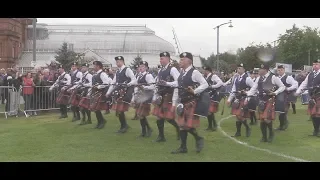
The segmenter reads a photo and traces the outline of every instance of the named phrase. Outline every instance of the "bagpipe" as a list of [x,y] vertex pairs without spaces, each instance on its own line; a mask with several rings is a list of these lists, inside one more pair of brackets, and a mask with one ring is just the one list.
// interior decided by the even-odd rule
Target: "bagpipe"
[[[268,110],[268,114],[270,115],[267,115],[268,117],[271,116],[272,110],[273,108],[274,110],[276,96],[275,96],[274,92],[278,89],[276,88],[278,87],[274,86],[269,90],[264,90],[263,92],[259,93],[259,97],[258,110],[259,113],[263,113],[267,108]],[[269,119],[271,118],[267,118]]]
[[209,112],[210,103],[212,102],[208,101],[209,98],[210,100],[210,96],[208,92],[206,91],[201,92],[203,93],[197,94],[191,93],[191,91],[193,92],[199,85],[200,84],[195,84],[197,85],[186,87],[176,87],[183,90],[182,94],[179,94],[178,104],[176,108],[176,113],[178,116],[182,116],[184,112],[185,109],[184,104],[185,104],[191,107],[195,105],[194,114],[205,117],[207,117]]
[[69,104],[70,94],[68,91],[69,88],[73,86],[71,85],[64,86],[66,85],[64,84],[63,79],[57,83],[54,87],[59,87],[57,93],[58,95],[56,99],[56,103],[59,104],[67,105]]
[[309,96],[309,100],[308,103],[305,104],[308,104],[309,108],[313,108],[316,104],[317,100],[319,100],[320,96],[320,86],[312,86],[314,87],[310,87],[302,90],[306,91],[307,89],[308,93],[309,94],[305,94]]
[[78,85],[74,87],[76,88],[70,89],[68,89],[68,92],[71,93],[69,103],[70,104],[74,106],[78,106],[80,102],[82,97],[86,96],[87,92],[88,94],[89,87],[82,86],[84,85],[81,82],[77,84]]
[[140,84],[133,85],[133,87],[137,87],[138,89],[138,91],[134,93],[135,98],[134,99],[134,105],[132,106],[136,107],[139,103],[138,102],[138,100],[144,99],[145,96],[149,96],[148,97],[146,101],[150,101],[151,102],[153,95],[153,90],[146,90],[142,87],[145,86],[147,86],[157,84],[155,83],[138,83]]

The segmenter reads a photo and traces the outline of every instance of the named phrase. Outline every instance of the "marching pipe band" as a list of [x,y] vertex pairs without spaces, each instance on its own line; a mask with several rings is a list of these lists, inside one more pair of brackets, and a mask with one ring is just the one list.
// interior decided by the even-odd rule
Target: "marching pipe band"
[[[73,64],[71,75],[66,73],[64,66],[59,66],[60,75],[55,83],[50,87],[50,91],[57,87],[58,95],[56,100],[60,107],[61,118],[67,118],[67,105],[70,103],[74,114],[73,121],[80,119],[79,110],[83,116],[79,125],[91,124],[91,111],[95,112],[98,123],[95,128],[100,129],[104,127],[107,122],[100,111],[114,110],[120,122],[120,128],[116,133],[125,133],[129,128],[125,116],[130,106],[135,108],[136,117],[139,119],[141,127],[141,137],[151,137],[152,129],[147,119],[150,114],[156,116],[158,132],[158,136],[155,142],[165,142],[164,127],[165,120],[175,127],[177,135],[177,139],[181,141],[180,146],[171,154],[187,153],[187,137],[190,133],[195,139],[197,153],[202,151],[204,144],[204,138],[199,135],[196,129],[200,126],[200,117],[206,117],[208,121],[207,131],[216,131],[217,125],[214,114],[218,112],[220,100],[226,96],[221,90],[225,85],[219,77],[214,73],[210,67],[203,67],[204,77],[198,70],[193,67],[193,54],[186,52],[180,54],[180,71],[170,63],[171,58],[169,52],[161,52],[160,57],[160,64],[158,74],[155,78],[148,72],[148,62],[143,61],[136,67],[136,75],[130,68],[126,67],[122,56],[114,57],[118,68],[112,80],[104,70],[101,61],[93,61],[94,76],[88,72],[89,64],[82,64],[80,73],[77,62]],[[241,125],[245,125],[247,138],[251,135],[251,129],[246,120],[251,119],[250,125],[254,125],[258,118],[262,135],[261,142],[272,142],[274,138],[273,125],[277,113],[279,113],[280,126],[277,130],[285,130],[288,126],[287,114],[289,103],[295,103],[298,95],[307,90],[311,99],[308,103],[308,113],[312,118],[314,129],[313,136],[319,136],[320,118],[320,111],[317,107],[320,103],[320,60],[313,63],[314,72],[309,74],[299,87],[293,78],[285,74],[283,66],[277,66],[278,76],[271,73],[267,64],[263,64],[260,68],[256,68],[248,75],[245,71],[245,67],[242,63],[238,65],[235,74],[228,83],[232,85],[232,89],[226,104],[231,105],[231,114],[236,116],[236,132],[234,137],[241,136]]]

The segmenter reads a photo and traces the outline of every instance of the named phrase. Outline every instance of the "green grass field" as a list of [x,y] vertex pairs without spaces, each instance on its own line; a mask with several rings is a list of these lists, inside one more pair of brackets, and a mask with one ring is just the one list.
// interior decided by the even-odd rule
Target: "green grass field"
[[[276,161],[280,162],[287,161],[300,161],[297,158],[308,161],[320,161],[320,154],[316,153],[320,150],[320,138],[307,136],[313,131],[311,121],[308,121],[308,117],[305,110],[306,106],[301,106],[299,101],[297,108],[297,114],[293,115],[290,108],[289,117],[290,124],[288,129],[283,132],[276,132],[273,143],[260,143],[261,133],[258,125],[252,126],[252,134],[250,138],[242,137],[236,139],[247,144],[240,144],[229,137],[224,135],[223,132],[230,136],[234,134],[235,130],[235,121],[233,117],[225,119],[226,117],[230,116],[230,110],[226,109],[224,116],[216,115],[217,121],[224,119],[220,124],[222,128],[214,132],[207,132],[203,130],[207,127],[207,120],[202,118],[201,127],[198,131],[205,139],[205,146],[203,151],[198,154],[195,151],[195,141],[191,135],[188,136],[188,148],[189,152],[186,154],[173,155],[169,153],[181,144],[176,138],[175,129],[169,124],[165,123],[165,131],[167,142],[163,143],[152,142],[157,136],[156,119],[152,115],[148,119],[154,131],[151,138],[137,138],[140,133],[140,125],[139,121],[130,120],[133,116],[132,109],[126,116],[131,129],[125,134],[115,134],[119,127],[119,123],[113,112],[108,115],[104,115],[108,121],[104,129],[98,130],[92,128],[96,123],[94,112],[92,113],[93,119],[93,125],[78,126],[79,121],[75,122],[71,122],[71,113],[69,113],[69,119],[58,120],[59,113],[44,113],[35,117],[10,117],[6,120],[2,114],[0,120],[0,161],[145,161],[152,162],[165,161],[169,162],[186,161],[225,161],[229,162],[236,161]],[[278,127],[278,121],[276,119],[274,127]],[[245,129],[243,128],[242,134],[245,135]]]

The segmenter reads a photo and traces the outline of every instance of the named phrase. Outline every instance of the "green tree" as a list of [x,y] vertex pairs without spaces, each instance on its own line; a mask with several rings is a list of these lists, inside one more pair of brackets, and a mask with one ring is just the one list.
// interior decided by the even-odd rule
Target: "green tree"
[[141,54],[136,54],[138,55],[134,58],[133,62],[131,62],[130,68],[133,69],[137,69],[135,67],[137,64],[138,66],[140,62],[143,61],[142,56]]
[[294,24],[292,28],[287,30],[284,34],[279,34],[279,43],[277,48],[279,61],[292,65],[294,69],[299,69],[305,65],[309,64],[309,57],[311,65],[312,61],[317,59],[319,54],[317,51],[318,48],[320,51],[320,38],[318,28],[312,28],[305,26],[301,29]]
[[71,51],[68,47],[68,43],[64,42],[59,50],[56,53],[58,54],[55,56],[55,60],[59,63],[65,66],[67,71],[68,70],[71,68],[73,62],[77,62],[82,58],[83,54],[77,53],[72,50]]

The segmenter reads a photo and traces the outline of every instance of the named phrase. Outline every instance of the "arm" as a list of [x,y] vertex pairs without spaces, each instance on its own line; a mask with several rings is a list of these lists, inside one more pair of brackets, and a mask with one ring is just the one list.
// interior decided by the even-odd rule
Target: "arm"
[[250,87],[251,89],[253,87],[254,83],[252,79],[253,78],[247,77],[246,80],[246,85]]
[[79,71],[76,76],[76,78],[80,79],[79,80],[73,83],[77,84],[81,83],[83,75],[82,72]]
[[102,72],[100,75],[100,77],[103,83],[102,84],[104,85],[98,85],[97,88],[100,89],[104,88],[108,86],[108,84],[110,84],[112,80],[111,80],[105,72]]
[[[108,90],[106,94],[108,96],[112,93],[110,92],[114,92],[112,91],[116,88],[115,87],[114,85],[111,85]],[[116,83],[116,77],[118,76],[115,75],[111,83],[114,84]]]
[[234,99],[235,95],[234,93],[236,90],[235,82],[234,84],[233,82],[232,89],[229,96],[227,101],[230,102]]
[[143,86],[144,90],[154,90],[155,88],[154,84],[151,84],[151,83],[155,83],[155,80],[151,74],[147,74],[146,76],[146,80],[148,84],[150,84],[150,85]]
[[92,87],[92,77],[94,77],[90,74],[88,74],[87,73],[86,78],[89,82],[82,85],[85,87]]
[[279,78],[274,75],[272,77],[272,83],[276,85],[277,87],[278,85],[278,89],[274,92],[275,94],[276,95],[277,95],[285,90],[287,88],[285,86]]
[[200,84],[194,91],[194,94],[199,94],[201,93],[208,88],[208,84],[204,77],[202,75],[198,70],[194,70],[192,74],[192,79],[195,83],[196,82]]
[[130,68],[127,68],[126,71],[126,76],[130,78],[132,80],[127,84],[128,86],[135,85],[137,84],[137,80],[133,72]]
[[301,83],[296,92],[296,94],[301,94],[302,90],[306,89],[307,87],[308,82],[308,78],[309,74],[308,74],[304,81]]
[[71,85],[71,76],[68,74],[67,74],[63,77],[66,78],[66,81],[64,81],[65,85],[67,86]]
[[224,83],[222,81],[217,75],[213,75],[211,79],[212,81],[216,83],[216,84],[211,86],[213,89],[218,88],[222,86],[223,86]]
[[292,76],[288,76],[286,80],[286,83],[290,84],[291,86],[286,88],[287,91],[291,91],[297,89],[298,87],[298,83]]
[[170,71],[170,75],[173,77],[174,81],[172,82],[167,82],[166,85],[173,87],[177,87],[178,85],[178,79],[180,75],[179,71],[174,67],[172,67]]
[[176,88],[174,88],[172,99],[172,106],[176,107],[175,106],[177,105],[178,97],[178,89]]
[[260,77],[258,77],[251,88],[250,89],[247,93],[247,96],[251,96],[255,95],[258,91],[258,84]]

